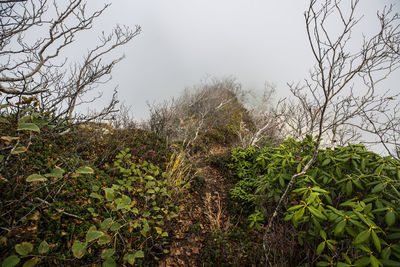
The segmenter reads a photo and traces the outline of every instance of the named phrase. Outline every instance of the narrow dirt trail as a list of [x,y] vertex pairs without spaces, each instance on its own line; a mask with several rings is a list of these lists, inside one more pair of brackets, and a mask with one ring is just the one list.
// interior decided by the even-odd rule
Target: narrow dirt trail
[[185,205],[179,216],[172,241],[169,247],[170,252],[168,256],[160,262],[159,266],[204,266],[201,256],[202,250],[207,237],[210,237],[210,233],[217,229],[224,229],[228,223],[227,196],[225,185],[225,177],[219,170],[211,166],[208,162],[209,155],[218,155],[226,152],[228,148],[218,147],[210,150],[207,155],[201,154],[196,155],[191,158],[198,171],[198,176],[203,177],[204,181],[201,192],[197,190],[196,186],[193,186],[195,191],[191,192],[191,197]]

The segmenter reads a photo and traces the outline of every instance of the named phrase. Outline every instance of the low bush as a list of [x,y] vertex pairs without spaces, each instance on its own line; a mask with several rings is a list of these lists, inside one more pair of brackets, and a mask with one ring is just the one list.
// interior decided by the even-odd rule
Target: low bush
[[[383,157],[367,150],[360,144],[319,151],[317,162],[302,176],[298,177],[289,195],[280,218],[284,221],[290,221],[296,228],[297,245],[303,247],[297,251],[297,255],[292,255],[289,264],[309,266],[400,266],[400,229],[398,225],[400,213],[400,163],[390,157]],[[250,147],[246,149],[238,148],[232,151],[230,168],[239,181],[231,190],[231,198],[240,205],[250,207],[253,212],[249,217],[252,226],[262,225],[268,218],[293,175],[301,170],[311,157],[316,144],[310,136],[301,142],[290,139],[285,140],[279,147],[257,149]],[[264,211],[264,216],[259,217],[260,211]]]

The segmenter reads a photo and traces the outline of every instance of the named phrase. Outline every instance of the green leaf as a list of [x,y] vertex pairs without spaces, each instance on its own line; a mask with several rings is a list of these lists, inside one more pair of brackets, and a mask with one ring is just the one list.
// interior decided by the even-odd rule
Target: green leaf
[[366,265],[370,264],[370,258],[368,257],[363,257],[355,261],[354,266],[359,267],[368,266]]
[[385,247],[387,248],[383,249],[381,255],[383,259],[389,259],[391,254],[391,248],[389,247]]
[[41,254],[46,254],[49,250],[49,246],[48,244],[44,239],[40,244],[38,248],[38,252]]
[[104,245],[110,243],[112,241],[111,236],[107,235],[109,234],[105,234],[99,238],[97,242],[100,245]]
[[391,210],[387,212],[385,216],[385,220],[387,225],[390,226],[394,225],[396,220],[396,216],[394,212],[392,211],[394,210]]
[[0,123],[8,123],[10,122],[6,119],[2,117],[0,117]]
[[20,131],[31,131],[40,132],[40,130],[38,126],[36,124],[32,123],[18,123],[18,127],[17,130]]
[[139,250],[134,253],[134,258],[144,258],[144,256],[145,256],[143,251],[141,250]]
[[101,223],[100,227],[102,230],[106,230],[109,229],[109,228],[113,222],[113,219],[111,218],[107,218]]
[[86,242],[81,242],[78,240],[76,240],[73,245],[72,247],[72,251],[74,256],[75,257],[79,259],[81,258],[85,255],[87,244]]
[[133,254],[125,254],[123,258],[123,260],[127,262],[131,265],[134,265],[135,262],[135,258]]
[[96,199],[103,199],[103,196],[99,195],[98,193],[92,192],[89,196]]
[[345,220],[341,220],[336,226],[334,230],[334,236],[336,236],[340,235],[343,231],[346,225],[346,221]]
[[111,232],[112,231],[116,231],[120,229],[121,225],[121,224],[117,222],[113,222],[111,226],[110,227]]
[[369,230],[365,230],[365,231],[360,232],[355,239],[355,244],[359,244],[363,243],[368,240],[369,240],[370,235],[370,231]]
[[104,189],[106,198],[108,201],[113,201],[114,199],[114,190],[111,188],[106,188]]
[[35,258],[32,258],[27,261],[23,264],[23,267],[32,267],[36,265],[40,260],[41,259],[37,257],[33,257]]
[[351,195],[351,194],[353,190],[353,188],[352,181],[348,181],[345,188],[346,194],[347,195]]
[[377,193],[384,190],[386,186],[386,184],[384,183],[380,183],[376,185],[375,185],[373,189],[372,188],[371,193]]
[[52,172],[44,175],[45,177],[49,177],[62,178],[64,173],[66,172],[61,168],[57,167],[56,167],[51,171]]
[[380,259],[381,264],[383,264],[383,266],[388,267],[398,267],[400,266],[400,262],[398,261],[391,260],[387,259]]
[[78,168],[75,172],[79,174],[94,174],[94,170],[90,167],[88,166],[82,166]]
[[325,231],[321,229],[320,231],[320,235],[324,240],[327,239],[327,235]]
[[106,259],[114,255],[115,251],[114,249],[108,248],[110,249],[106,249],[102,251],[101,257],[102,259]]
[[322,253],[324,251],[326,243],[325,241],[324,241],[320,243],[317,248],[316,252],[318,255]]
[[86,242],[90,242],[95,240],[99,238],[104,235],[104,233],[100,231],[94,230],[89,229],[87,233],[86,234]]
[[373,242],[378,252],[381,252],[381,244],[379,238],[374,230],[371,230],[371,234]]
[[370,258],[371,266],[374,267],[378,267],[382,265],[381,263],[375,256],[371,255],[370,254]]
[[319,262],[315,265],[318,267],[323,267],[330,266],[332,265],[328,262],[322,261]]
[[105,267],[116,267],[116,263],[112,258],[108,258],[103,262],[102,266]]
[[307,207],[308,209],[311,213],[312,214],[319,219],[324,220],[325,220],[328,218],[324,215],[318,210],[310,206]]
[[303,217],[305,209],[304,207],[302,208],[295,212],[297,213],[294,214],[293,221],[296,222],[298,221]]
[[20,255],[28,255],[33,249],[33,245],[31,243],[27,242],[23,242],[21,243],[16,245],[15,248],[16,252]]
[[308,198],[307,201],[307,205],[312,204],[315,200],[316,198],[319,194],[320,193],[312,192]]
[[8,257],[2,262],[2,267],[13,267],[17,265],[20,261],[19,257],[16,255],[12,255]]
[[332,159],[328,158],[324,160],[321,165],[323,167],[327,165],[332,161],[330,160]]
[[46,180],[48,179],[43,176],[39,174],[33,174],[29,176],[28,176],[26,180],[28,182],[41,182],[48,181]]

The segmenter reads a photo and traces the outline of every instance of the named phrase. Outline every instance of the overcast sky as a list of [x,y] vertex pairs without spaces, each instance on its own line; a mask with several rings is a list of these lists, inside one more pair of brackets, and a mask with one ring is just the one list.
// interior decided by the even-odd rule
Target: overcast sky
[[[132,108],[134,119],[145,118],[148,111],[146,101],[151,103],[179,95],[184,88],[192,86],[209,76],[220,78],[231,76],[236,78],[247,89],[261,90],[266,82],[273,83],[277,86],[279,96],[288,94],[287,82],[296,82],[306,77],[309,69],[315,64],[306,38],[303,14],[307,7],[309,0],[283,0],[277,1],[252,0],[113,0],[112,5],[97,22],[94,31],[108,30],[117,23],[130,26],[141,25],[142,33],[117,52],[127,57],[114,69],[113,78],[108,87],[119,85],[119,98]],[[361,31],[368,33],[377,28],[376,11],[395,1],[383,0],[362,0],[358,10],[365,15],[360,27]],[[397,72],[384,86],[397,86],[400,82],[400,76]],[[93,8],[100,7],[107,1],[98,0],[88,3]],[[361,34],[352,37],[361,39]],[[399,91],[399,87],[390,89]]]

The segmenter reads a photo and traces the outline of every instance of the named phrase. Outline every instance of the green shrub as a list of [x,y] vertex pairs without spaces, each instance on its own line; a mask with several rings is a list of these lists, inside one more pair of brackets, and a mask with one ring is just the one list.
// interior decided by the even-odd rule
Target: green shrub
[[[314,262],[319,266],[398,266],[400,262],[400,230],[399,226],[400,210],[400,163],[390,157],[383,157],[366,150],[363,144],[319,150],[317,161],[303,176],[298,177],[289,195],[281,219],[292,222],[297,229],[298,245],[307,244],[311,247],[311,251],[301,251],[302,257],[310,264]],[[264,210],[271,211],[282,194],[293,174],[298,173],[311,157],[315,145],[312,139],[309,137],[300,143],[290,139],[286,140],[278,148],[265,148],[258,150],[253,148],[233,150],[230,167],[239,180],[235,187],[231,190],[232,198],[243,206],[253,203],[252,211]]]

